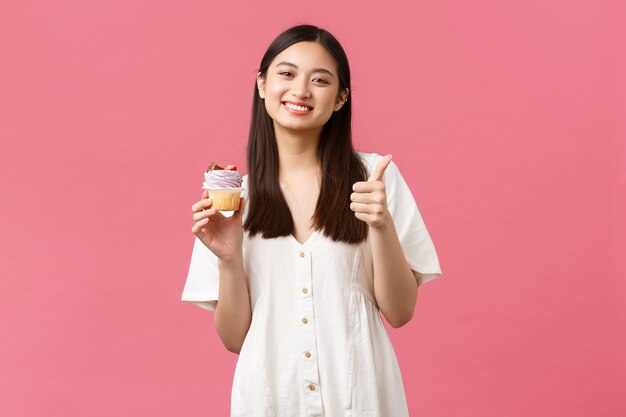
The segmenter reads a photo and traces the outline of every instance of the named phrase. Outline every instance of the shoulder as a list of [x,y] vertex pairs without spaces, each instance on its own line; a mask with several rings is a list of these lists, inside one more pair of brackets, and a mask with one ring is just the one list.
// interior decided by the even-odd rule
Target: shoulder
[[[368,177],[373,172],[378,163],[383,157],[383,155],[375,152],[356,151],[356,152],[365,164],[368,172]],[[400,175],[398,168],[394,161],[392,160],[387,168],[383,177],[383,182],[387,183],[390,179],[391,181]]]
[[249,194],[248,189],[248,175],[246,174],[242,176],[242,186],[241,184],[242,192],[241,194],[244,198],[244,208],[242,217],[244,222],[247,217],[248,209],[248,203],[249,197],[248,199]]
[[357,150],[356,149],[356,154],[367,164],[371,163],[375,161],[376,161],[382,157],[383,156],[379,154],[374,152],[368,152]]
[[248,174],[246,174],[242,176],[242,183],[241,187],[243,190],[242,189],[242,194],[246,199],[247,201],[248,191]]
[[357,154],[361,159],[364,163],[366,167],[368,172],[368,177],[372,173],[378,162],[383,156],[374,152],[356,151]]

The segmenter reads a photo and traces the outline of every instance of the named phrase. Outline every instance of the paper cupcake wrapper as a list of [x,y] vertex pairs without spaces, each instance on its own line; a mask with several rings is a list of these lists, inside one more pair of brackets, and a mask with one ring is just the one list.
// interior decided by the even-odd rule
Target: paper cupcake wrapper
[[209,196],[212,200],[212,204],[211,207],[218,210],[231,211],[237,210],[239,208],[241,192],[244,188],[221,188],[217,189],[207,189]]

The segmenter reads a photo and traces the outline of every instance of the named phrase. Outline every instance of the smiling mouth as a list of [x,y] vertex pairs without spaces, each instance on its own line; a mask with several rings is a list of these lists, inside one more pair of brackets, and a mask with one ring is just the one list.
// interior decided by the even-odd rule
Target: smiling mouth
[[298,112],[307,112],[312,110],[313,109],[312,107],[296,105],[288,102],[282,102],[283,105],[289,109]]

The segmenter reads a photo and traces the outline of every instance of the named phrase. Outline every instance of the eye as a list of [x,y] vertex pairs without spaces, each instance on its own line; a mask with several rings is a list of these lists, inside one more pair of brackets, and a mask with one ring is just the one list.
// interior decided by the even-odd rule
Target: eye
[[321,78],[314,78],[314,80],[319,80],[323,83],[324,83],[328,84],[329,83],[325,80]]
[[280,72],[279,75],[283,75],[287,74],[288,76],[292,75],[290,72],[286,71],[282,72]]

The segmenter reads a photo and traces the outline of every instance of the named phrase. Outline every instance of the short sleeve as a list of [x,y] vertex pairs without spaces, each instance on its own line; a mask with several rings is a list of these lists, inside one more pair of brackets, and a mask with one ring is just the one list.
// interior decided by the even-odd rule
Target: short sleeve
[[[396,165],[392,160],[385,171],[383,179],[387,196],[388,209],[393,219],[399,239],[409,265],[412,270],[421,274],[422,278],[420,284],[430,281],[442,274],[437,254],[433,243],[411,191]],[[382,156],[377,154],[372,163],[372,168],[376,167]]]
[[217,256],[206,247],[199,238],[195,237],[187,278],[184,287],[181,300],[191,302],[205,309],[214,311],[219,292],[219,273],[218,260]]

